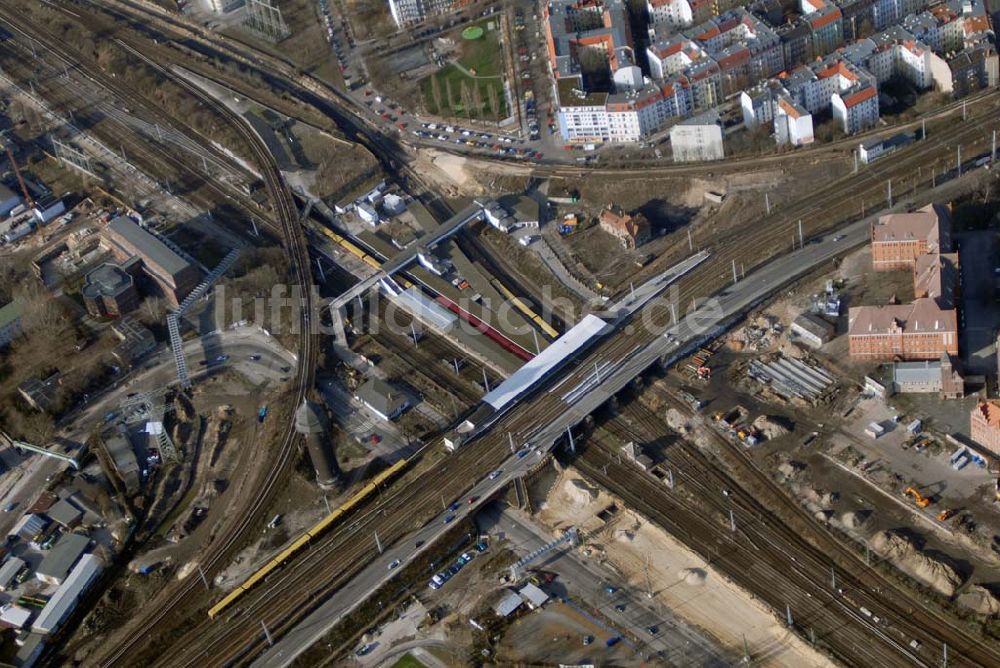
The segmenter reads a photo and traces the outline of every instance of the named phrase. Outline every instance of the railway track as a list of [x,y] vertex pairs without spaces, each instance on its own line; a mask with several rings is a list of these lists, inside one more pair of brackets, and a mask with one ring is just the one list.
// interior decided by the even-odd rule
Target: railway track
[[[903,660],[909,665],[936,666],[941,648],[908,609],[917,602],[900,605],[896,593],[877,577],[869,579],[869,570],[840,572],[840,563],[826,550],[842,550],[839,541],[816,535],[810,517],[794,528],[759,504],[757,494],[746,491],[691,444],[680,440],[667,447],[667,464],[675,473],[675,489],[669,490],[662,482],[614,456],[615,446],[599,433],[574,462],[588,478],[605,487],[645,517],[679,537],[715,567],[749,591],[753,591],[778,613],[790,609],[795,630],[849,665],[897,665]],[[618,439],[641,440],[668,435],[671,431],[642,405],[630,404],[604,426]],[[964,665],[989,665],[990,653],[976,654],[976,642],[970,638],[962,650]],[[763,484],[759,470],[740,470],[740,478]],[[876,625],[859,610],[865,606],[883,621]],[[830,572],[837,572],[837,589],[830,586]],[[857,622],[851,626],[841,623],[845,616]],[[806,512],[795,504],[796,516]]]
[[[399,540],[414,523],[436,514],[437,495],[443,491],[460,493],[465,480],[474,480],[507,457],[506,430],[525,437],[565,408],[557,401],[542,395],[527,408],[501,421],[492,434],[456,453],[448,462],[448,476],[435,470],[409,485],[405,493],[393,497],[391,507],[383,506],[387,514],[392,510],[392,520],[377,512],[363,517],[353,527],[334,532],[329,541],[340,540],[345,549],[337,550],[332,542],[325,543],[327,559],[315,570],[293,564],[274,581],[288,585],[281,589],[264,590],[249,604],[260,607],[237,610],[231,618],[209,634],[215,640],[192,638],[183,655],[170,662],[187,665],[191,662],[225,663],[234,657],[247,658],[265,643],[257,620],[248,612],[265,610],[276,633],[289,626],[315,601],[344,583],[374,554],[374,545],[365,546],[356,538],[375,528],[390,541]],[[682,283],[682,297],[708,295],[726,282],[723,277],[731,259],[737,259],[749,269],[786,247],[782,240],[792,238],[796,216],[804,218],[804,225],[811,235],[830,227],[845,218],[836,206],[852,195],[871,196],[881,193],[880,177],[906,174],[918,161],[933,157],[939,160],[952,148],[944,146],[945,140],[968,140],[973,131],[958,126],[945,135],[922,143],[881,168],[877,163],[868,174],[853,175],[828,186],[828,190],[782,208],[760,222],[761,226],[728,235],[713,247],[718,259]],[[635,346],[649,340],[640,335],[624,336],[596,348],[587,359],[572,366],[570,375],[579,380],[589,372],[590,358],[619,359]],[[943,620],[935,629],[961,657],[968,644],[952,626]],[[996,111],[978,115],[979,132],[988,133],[982,122],[996,124]],[[996,659],[994,649],[983,647],[978,655]],[[840,620],[856,625],[863,622],[841,612]],[[199,632],[206,633],[206,624],[199,624]],[[115,657],[128,656],[128,649]],[[815,221],[807,217],[817,213]]]
[[[301,336],[298,351],[298,363],[293,389],[293,408],[299,404],[314,383],[318,351],[316,336],[311,333],[310,314],[313,309],[312,279],[305,235],[299,224],[298,209],[273,157],[252,130],[230,111],[196,87],[157,66],[162,73],[202,102],[214,109],[236,129],[260,169],[273,206],[274,217],[259,216],[282,238],[289,256],[290,271],[297,284],[303,287],[304,302],[299,314]],[[219,567],[227,564],[234,550],[240,546],[247,532],[261,522],[274,494],[294,464],[296,434],[291,419],[283,430],[274,460],[262,479],[255,481],[254,496],[247,507],[210,547],[202,559],[202,568],[210,575]],[[145,617],[137,621],[138,630],[128,635],[95,661],[102,665],[122,664],[136,647],[149,640],[149,632],[200,595],[201,584],[197,577],[189,577],[168,592],[167,598],[148,610]],[[170,152],[158,148],[156,153],[170,164],[197,176],[226,197],[233,198],[232,192],[222,190],[213,184],[211,175],[200,172],[181,161]],[[76,58],[59,45],[38,35],[38,26],[32,26],[32,35],[50,51],[68,63],[78,62]],[[154,117],[174,124],[175,121],[144,102],[138,91],[133,91],[132,99]],[[128,90],[118,82],[112,82],[101,72],[88,68],[88,75],[109,89]],[[8,24],[27,33],[27,28],[7,8],[0,8],[0,14]],[[207,146],[212,143],[196,134]]]

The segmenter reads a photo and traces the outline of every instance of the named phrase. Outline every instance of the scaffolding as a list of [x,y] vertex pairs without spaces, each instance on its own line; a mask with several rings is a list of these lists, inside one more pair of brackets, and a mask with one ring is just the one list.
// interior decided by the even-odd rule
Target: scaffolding
[[270,43],[275,44],[289,36],[290,30],[284,21],[280,10],[275,3],[275,0],[247,0],[245,16],[243,20],[243,28],[256,37]]
[[147,421],[147,432],[156,438],[159,451],[163,461],[179,462],[180,458],[176,448],[169,436],[163,422],[166,413],[174,410],[173,404],[167,405],[165,400],[168,390],[163,388],[147,393],[142,393],[123,401],[120,406],[123,410],[124,422],[128,424]]

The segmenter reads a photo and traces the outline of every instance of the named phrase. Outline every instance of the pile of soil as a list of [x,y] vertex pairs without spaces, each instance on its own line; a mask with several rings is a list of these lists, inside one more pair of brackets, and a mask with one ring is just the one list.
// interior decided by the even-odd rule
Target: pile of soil
[[962,605],[980,614],[987,615],[995,615],[1000,614],[1000,600],[995,593],[986,587],[980,584],[972,584],[958,598],[958,602]]
[[754,420],[753,427],[757,430],[768,440],[772,440],[780,437],[786,435],[791,432],[791,428],[786,419],[779,416],[772,416],[762,415]]
[[593,486],[581,479],[572,479],[562,490],[568,500],[572,501],[573,505],[584,506],[589,505],[597,499],[599,491]]
[[862,510],[861,511],[847,512],[841,516],[841,522],[847,529],[858,530],[863,529],[871,520],[871,512]]
[[667,410],[665,418],[669,427],[680,434],[686,434],[690,432],[691,428],[688,418],[676,409],[672,408]]
[[875,535],[871,545],[878,554],[887,559],[898,568],[944,595],[952,597],[963,581],[962,576],[950,565],[924,554],[914,542],[906,536],[890,531],[884,531]]

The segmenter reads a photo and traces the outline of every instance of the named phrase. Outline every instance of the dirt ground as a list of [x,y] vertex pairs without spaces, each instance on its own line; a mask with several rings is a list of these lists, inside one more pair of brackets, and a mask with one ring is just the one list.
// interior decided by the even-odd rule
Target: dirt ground
[[[958,446],[947,435],[963,433],[976,398],[943,401],[935,395],[895,395],[886,402],[861,395],[861,380],[875,365],[854,363],[847,358],[846,315],[847,304],[884,303],[894,296],[902,301],[912,299],[912,278],[908,272],[874,273],[869,250],[863,249],[846,256],[835,272],[811,276],[750,316],[726,338],[728,345],[708,361],[714,376],[708,384],[691,378],[681,365],[670,374],[670,384],[681,386],[706,403],[703,415],[725,412],[740,403],[753,415],[779,414],[795,425],[792,435],[756,446],[750,452],[759,465],[774,474],[818,518],[872,549],[873,562],[887,561],[942,596],[939,602],[989,613],[1000,604],[1000,570],[997,566],[994,536],[1000,534],[1000,516],[993,502],[993,475],[973,464],[955,472],[947,459]],[[800,401],[786,402],[745,377],[748,361],[780,350],[786,356],[811,357],[840,383],[828,401],[815,406]],[[842,300],[835,338],[817,351],[789,341],[790,321],[812,305],[824,291],[831,279]],[[910,485],[933,502],[923,511],[902,493]],[[864,430],[875,421],[886,429],[885,435],[873,440]],[[905,428],[916,417],[923,421],[920,439]],[[955,512],[942,522],[937,514],[946,509]]]
[[[786,630],[776,617],[744,591],[729,582],[701,558],[666,533],[627,511],[621,511],[612,526],[603,528],[592,538],[589,548],[637,587],[645,587],[645,571],[648,555],[655,555],[648,563],[649,576],[656,599],[690,624],[701,629],[735,652],[742,653],[744,637],[757,665],[797,667],[831,665],[828,661]],[[615,501],[613,497],[587,483],[572,470],[562,472],[537,517],[553,530],[571,525],[590,529],[601,523],[596,515]]]

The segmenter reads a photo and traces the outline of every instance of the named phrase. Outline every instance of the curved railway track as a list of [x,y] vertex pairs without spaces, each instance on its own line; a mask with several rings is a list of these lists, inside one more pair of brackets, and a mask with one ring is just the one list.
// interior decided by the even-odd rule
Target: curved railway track
[[[542,394],[529,406],[501,420],[492,434],[462,449],[448,460],[446,476],[441,470],[426,473],[348,527],[336,530],[313,551],[318,562],[292,563],[221,624],[209,630],[207,622],[199,624],[187,643],[180,643],[181,653],[166,662],[184,665],[204,663],[215,664],[246,660],[265,643],[255,613],[262,614],[277,634],[294,623],[312,604],[343,584],[373,556],[374,546],[357,539],[376,528],[387,543],[401,539],[415,524],[437,515],[438,495],[443,492],[456,498],[467,484],[507,458],[506,431],[517,432],[522,439],[565,409],[559,402]],[[997,110],[988,110],[964,127],[960,126],[909,149],[881,167],[878,163],[863,173],[842,178],[819,193],[779,209],[751,229],[729,234],[715,241],[715,260],[682,282],[682,306],[690,297],[710,294],[727,282],[724,277],[732,258],[748,270],[777,253],[794,234],[795,220],[800,217],[811,235],[831,227],[845,218],[836,208],[850,197],[881,197],[882,177],[905,174],[927,157],[947,158],[945,141],[968,141],[975,131],[988,133],[985,123],[996,125]],[[955,662],[967,656],[973,663],[996,662],[995,648],[970,646],[966,635],[944,619],[933,629],[937,639],[947,639]],[[641,332],[598,345],[589,357],[620,358],[636,345],[648,341]],[[579,381],[589,373],[589,363],[579,361],[569,374]],[[128,646],[111,654],[112,659],[124,659],[139,640],[132,637]],[[855,626],[863,622],[841,610],[839,619]],[[878,655],[898,663],[899,655],[882,650]],[[690,528],[677,524],[678,535],[685,536]],[[808,582],[786,585],[799,592]],[[658,307],[657,316],[665,316],[665,307]],[[883,638],[886,648],[898,649]],[[844,567],[853,573],[857,563]],[[759,583],[749,582],[749,586],[757,588]],[[300,269],[308,264],[296,262]]]
[[[305,236],[299,222],[298,209],[274,159],[262,142],[241,119],[198,88],[158,66],[161,72],[205,104],[214,109],[236,129],[261,170],[272,204],[275,221],[263,217],[282,238],[289,256],[289,266],[293,279],[303,288],[304,302],[299,314],[300,332],[296,375],[293,387],[293,411],[314,383],[318,351],[315,335],[311,333],[310,314],[313,309],[312,279]],[[291,419],[282,432],[274,461],[262,480],[257,481],[251,502],[210,547],[202,559],[202,567],[210,577],[218,567],[226,565],[246,533],[262,520],[275,492],[294,463],[295,433]],[[132,633],[105,652],[96,662],[108,666],[125,662],[132,651],[149,639],[149,632],[189,603],[201,590],[200,579],[191,575],[170,591],[165,600],[148,610],[145,617],[137,621],[138,631]],[[0,9],[0,14],[8,23],[33,36],[49,50],[71,63],[80,61],[57,42],[38,37],[38,26],[25,26],[7,7]],[[170,163],[211,183],[211,177],[190,167],[168,152],[160,150],[160,154]],[[87,74],[111,90],[126,90],[119,82],[112,82],[99,70],[87,67]],[[156,118],[164,118],[174,125],[175,121],[145,102],[137,90],[133,96],[134,102]],[[211,142],[185,127],[208,146]],[[211,186],[229,198],[233,195]]]

